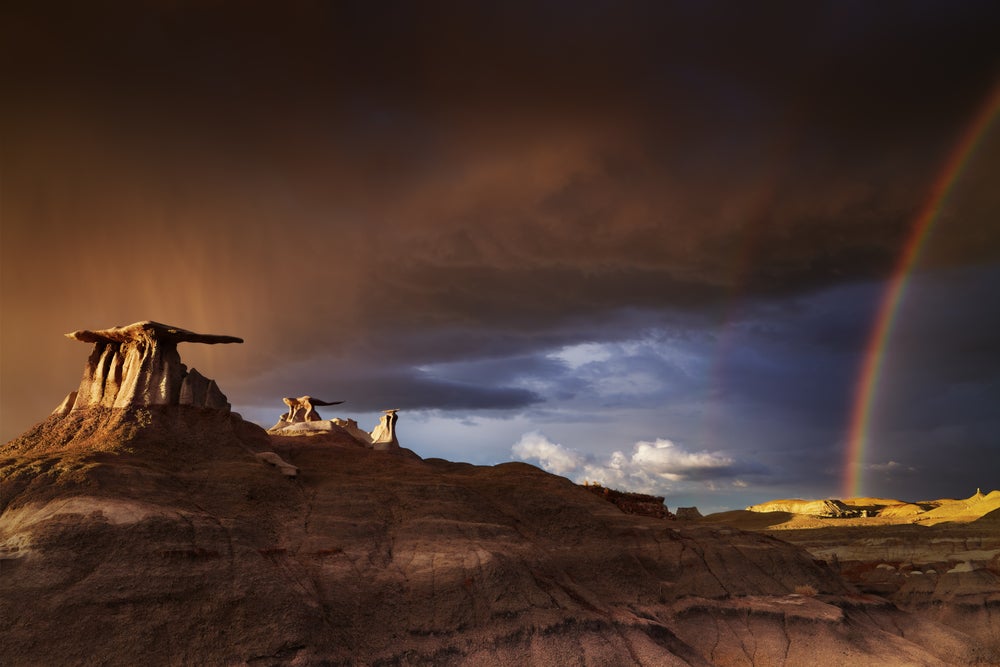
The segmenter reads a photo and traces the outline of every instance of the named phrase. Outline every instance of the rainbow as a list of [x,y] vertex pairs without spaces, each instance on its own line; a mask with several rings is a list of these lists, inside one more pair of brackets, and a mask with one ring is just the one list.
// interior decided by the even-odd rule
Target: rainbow
[[873,405],[878,391],[887,344],[894,328],[897,312],[906,292],[910,275],[920,256],[924,245],[945,201],[1000,109],[1000,83],[993,90],[986,102],[966,129],[945,162],[913,224],[888,284],[883,294],[867,344],[855,391],[848,432],[845,470],[842,493],[844,498],[861,496],[863,489],[863,470]]

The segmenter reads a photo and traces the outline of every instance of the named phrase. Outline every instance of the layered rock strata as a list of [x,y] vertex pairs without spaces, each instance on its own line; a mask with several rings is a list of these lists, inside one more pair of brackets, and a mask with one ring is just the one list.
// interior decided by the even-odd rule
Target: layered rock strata
[[210,344],[243,343],[243,339],[232,336],[195,333],[181,328],[150,321],[142,321],[127,326],[98,330],[80,330],[65,335],[69,338],[95,344],[87,363],[78,390],[69,394],[54,413],[64,415],[71,411],[97,407],[120,408],[154,405],[187,405],[225,410],[230,410],[229,402],[215,382],[182,364],[176,345],[182,342]]

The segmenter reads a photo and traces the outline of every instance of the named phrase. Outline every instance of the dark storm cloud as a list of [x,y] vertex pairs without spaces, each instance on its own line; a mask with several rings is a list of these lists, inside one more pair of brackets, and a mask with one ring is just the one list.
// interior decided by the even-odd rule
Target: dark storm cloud
[[[245,383],[234,383],[233,388],[240,393],[245,403],[257,406],[280,405],[280,396],[312,395],[327,400],[346,400],[350,411],[375,412],[393,407],[409,410],[431,408],[445,410],[508,410],[524,408],[541,401],[541,397],[521,387],[504,386],[497,377],[483,376],[468,378],[444,377],[421,368],[401,366],[376,360],[312,359],[305,363],[273,369]],[[275,391],[282,392],[277,399]]]
[[[797,474],[830,463],[878,291],[869,281],[886,277],[948,154],[999,78],[995,3],[456,3],[211,3],[183,2],[28,4],[5,8],[0,45],[2,77],[2,271],[3,438],[12,436],[46,413],[76,381],[85,352],[59,334],[152,318],[197,330],[245,336],[242,349],[182,349],[186,361],[218,380],[236,405],[269,405],[285,394],[347,398],[355,410],[394,407],[557,414],[562,409],[593,426],[598,411],[664,404],[675,428],[699,438],[691,419],[710,398],[732,412],[713,439],[779,443],[767,466]],[[925,259],[937,267],[1000,259],[995,138],[985,138],[944,210]],[[954,368],[977,374],[977,357],[996,359],[980,335],[953,332]],[[607,346],[608,359],[574,368],[558,355],[586,342]],[[979,406],[990,394],[976,375],[968,397],[946,401],[921,392],[913,400]],[[927,386],[940,364],[914,376],[914,387]],[[817,451],[792,453],[796,438],[813,443]],[[684,350],[699,363],[668,356],[663,349]],[[654,439],[651,426],[620,425]],[[993,320],[976,320],[984,333],[997,330]],[[647,395],[630,394],[646,378]]]

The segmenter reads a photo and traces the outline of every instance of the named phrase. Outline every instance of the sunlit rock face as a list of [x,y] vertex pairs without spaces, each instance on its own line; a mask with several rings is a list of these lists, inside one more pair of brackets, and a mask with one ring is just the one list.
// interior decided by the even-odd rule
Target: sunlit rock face
[[818,517],[838,518],[859,515],[860,511],[854,511],[841,501],[836,499],[810,500],[791,499],[787,500],[777,500],[747,507],[748,512],[788,512],[794,514],[800,514]]
[[399,443],[396,436],[395,429],[395,425],[398,418],[396,409],[385,410],[378,424],[371,433],[371,439],[374,449],[390,449],[399,448]]
[[281,400],[289,409],[280,416],[278,422],[267,431],[274,433],[283,432],[287,435],[326,432],[333,430],[336,426],[333,422],[338,420],[323,420],[316,409],[316,406],[330,406],[342,404],[343,401],[328,402],[307,395],[296,398],[286,397]]
[[303,396],[298,398],[286,397],[282,399],[289,410],[279,418],[279,422],[288,422],[293,423],[319,421],[322,419],[314,407],[319,406],[330,406],[342,404],[343,401],[328,402],[309,396]]
[[177,345],[182,342],[213,344],[226,343],[243,343],[242,339],[233,336],[202,334],[151,321],[143,321],[126,326],[93,331],[79,330],[65,335],[71,339],[95,344],[87,363],[79,388],[68,396],[56,410],[56,414],[95,407],[122,408],[153,405],[187,405],[225,410],[230,410],[229,402],[215,382],[181,363]]

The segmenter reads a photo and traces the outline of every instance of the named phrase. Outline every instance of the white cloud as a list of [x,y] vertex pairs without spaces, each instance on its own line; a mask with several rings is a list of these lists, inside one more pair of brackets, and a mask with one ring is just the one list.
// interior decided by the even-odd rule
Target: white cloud
[[512,455],[521,460],[537,460],[542,468],[555,474],[568,476],[577,471],[586,463],[586,458],[580,453],[548,440],[544,435],[536,431],[523,434],[520,439],[512,448]]
[[877,463],[869,464],[864,467],[868,470],[878,472],[893,472],[897,473],[906,472],[914,472],[915,468],[900,463],[893,460],[891,460],[885,463]]
[[671,480],[678,480],[701,475],[706,472],[727,470],[732,467],[736,461],[719,453],[699,452],[686,452],[670,440],[658,439],[654,442],[641,441],[635,444],[631,461],[637,467]]
[[[675,483],[701,482],[712,487],[717,480],[731,477],[736,473],[737,463],[734,459],[719,452],[689,452],[670,440],[640,441],[635,444],[631,455],[616,450],[603,462],[594,461],[578,452],[552,442],[539,432],[532,432],[524,434],[511,450],[513,457],[522,460],[537,461],[540,467],[550,472],[568,477],[577,482],[588,481],[619,489],[652,493],[664,493],[674,488]],[[746,482],[738,481],[732,483],[739,488],[746,488]]]
[[613,356],[613,346],[597,343],[584,343],[564,347],[548,356],[563,362],[571,369],[575,369],[590,363],[606,361]]

